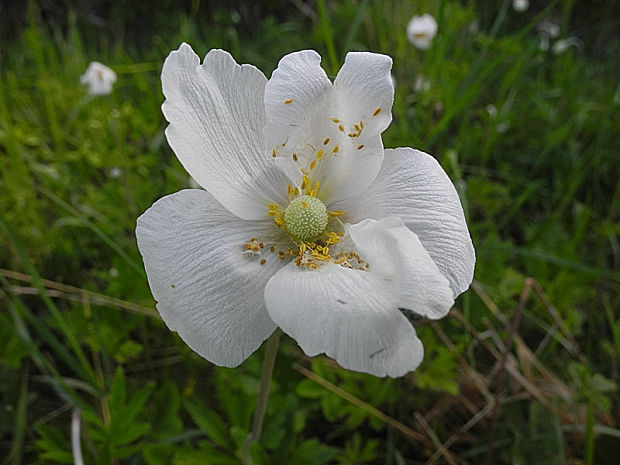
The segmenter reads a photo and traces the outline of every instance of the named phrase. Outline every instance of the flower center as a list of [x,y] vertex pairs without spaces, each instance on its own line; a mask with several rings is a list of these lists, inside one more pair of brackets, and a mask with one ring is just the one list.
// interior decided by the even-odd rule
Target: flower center
[[284,223],[289,233],[304,242],[314,240],[326,229],[328,222],[328,212],[323,202],[317,198],[309,195],[301,195],[292,200],[289,204],[284,213]]

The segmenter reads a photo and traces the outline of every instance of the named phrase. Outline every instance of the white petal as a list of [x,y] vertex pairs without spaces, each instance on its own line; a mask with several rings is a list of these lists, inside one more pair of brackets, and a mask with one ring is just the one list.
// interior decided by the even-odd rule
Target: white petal
[[450,307],[452,300],[448,282],[436,268],[413,233],[404,226],[400,220],[394,218],[378,221],[370,220],[348,227],[348,237],[355,250],[370,266],[364,270],[351,269],[329,262],[314,271],[291,263],[271,278],[265,289],[265,299],[268,311],[274,322],[295,339],[306,353],[311,356],[324,352],[335,359],[345,368],[370,373],[377,376],[401,376],[417,367],[423,358],[423,348],[407,318],[398,309],[410,308],[423,314],[445,313]]
[[[263,297],[266,281],[285,264],[274,254],[267,252],[269,243],[278,240],[279,231],[271,221],[242,221],[222,207],[206,190],[184,190],[160,199],[139,218],[136,230],[139,249],[143,257],[150,287],[162,317],[170,329],[177,332],[192,349],[211,362],[225,366],[237,366],[260,346],[261,342],[273,332],[275,326],[266,311]],[[265,242],[264,254],[260,255],[244,254],[244,245],[253,237]],[[265,265],[259,264],[262,258],[267,258]]]
[[442,318],[448,313],[454,301],[449,281],[440,271],[416,234],[406,227],[399,217],[388,217],[377,221],[368,219],[345,228],[363,259],[369,263],[369,272],[379,274],[394,286],[394,291],[399,299],[398,307],[410,310],[420,315],[434,319]]
[[[345,62],[333,83],[347,120],[355,122],[363,119],[365,123],[362,135],[366,131],[377,137],[388,127],[392,119],[391,110],[393,102],[394,88],[391,74],[392,60],[389,56],[365,52],[351,52],[346,55]],[[380,108],[375,116],[372,115]]]
[[284,56],[266,86],[265,99],[267,123],[264,129],[268,153],[275,153],[291,178],[301,181],[302,170],[308,172],[313,181],[320,180],[322,184],[319,197],[333,201],[357,194],[367,188],[379,171],[383,155],[381,133],[390,123],[393,98],[393,86],[390,73],[392,60],[387,56],[369,53],[349,53],[341,70],[332,85],[320,65],[320,57],[315,51],[303,51]]
[[220,50],[210,50],[202,64],[189,45],[183,44],[168,56],[162,69],[162,87],[166,99],[162,106],[162,111],[170,124],[166,131],[168,142],[190,175],[225,207],[239,217],[246,219],[265,219],[268,204],[272,202],[285,203],[286,187],[289,181],[270,157],[265,156],[263,130],[265,115],[263,100],[266,78],[258,69],[249,65],[238,65],[227,52]]
[[382,218],[388,216],[399,216],[416,235],[444,275],[448,278],[455,297],[466,290],[472,282],[475,262],[475,253],[458,195],[452,183],[437,161],[428,154],[408,148],[385,150],[385,158],[381,170],[374,183],[364,194],[333,206],[332,209],[341,209],[346,212],[348,221],[355,222],[365,218]]
[[292,152],[291,145],[297,145],[296,138],[302,138],[306,121],[320,108],[316,108],[330,97],[332,85],[324,71],[320,66],[321,58],[319,54],[311,49],[285,55],[280,61],[265,89],[264,99],[267,118],[267,123],[264,129],[267,150],[270,152],[274,149],[280,152]]

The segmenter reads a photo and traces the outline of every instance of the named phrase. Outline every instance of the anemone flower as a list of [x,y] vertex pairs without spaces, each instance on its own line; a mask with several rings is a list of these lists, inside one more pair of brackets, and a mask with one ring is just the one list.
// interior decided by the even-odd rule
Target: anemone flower
[[163,64],[162,79],[167,140],[184,167],[203,189],[186,189],[161,198],[138,218],[136,234],[152,292],[164,322],[197,353],[215,364],[232,367],[242,363],[278,327],[294,339],[309,356],[325,353],[347,369],[396,378],[416,368],[423,358],[423,347],[406,315],[410,312],[435,320],[447,314],[456,296],[468,288],[473,276],[474,251],[457,192],[438,162],[432,156],[410,148],[384,149],[381,134],[390,124],[393,95],[390,57],[367,52],[349,53],[333,83],[320,66],[321,56],[309,49],[284,56],[269,80],[252,65],[238,65],[227,51],[211,50],[202,62],[188,44],[182,44]]
[[513,0],[512,5],[514,10],[518,12],[522,12],[527,10],[529,7],[529,0]]
[[407,37],[412,44],[419,49],[424,50],[429,49],[432,41],[437,32],[437,23],[433,16],[429,14],[425,14],[421,16],[413,16],[409,22],[407,28]]
[[117,81],[117,76],[115,72],[107,66],[93,60],[89,65],[85,73],[80,78],[81,83],[87,86],[87,90],[89,94],[97,96],[100,95],[106,95],[112,92],[113,84]]
[[560,27],[556,24],[549,21],[543,20],[537,26],[539,33],[539,50],[545,51],[549,49],[550,45],[550,40],[557,38],[560,34]]
[[568,50],[571,46],[577,48],[581,47],[582,43],[578,38],[574,37],[570,37],[558,40],[554,44],[552,48],[552,53],[556,55],[562,54]]

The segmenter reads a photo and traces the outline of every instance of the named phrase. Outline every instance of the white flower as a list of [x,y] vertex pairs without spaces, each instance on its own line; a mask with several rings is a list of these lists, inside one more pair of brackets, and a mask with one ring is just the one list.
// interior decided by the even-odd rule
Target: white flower
[[505,133],[508,129],[509,127],[509,123],[507,122],[502,122],[496,125],[496,131],[501,134]]
[[122,174],[122,170],[118,167],[114,166],[116,167],[112,167],[109,172],[110,177],[114,179],[119,179]]
[[162,80],[168,142],[187,171],[204,189],[183,190],[160,199],[138,219],[136,233],[151,289],[163,320],[194,350],[217,365],[236,366],[248,357],[279,325],[310,357],[323,352],[337,360],[343,367],[380,376],[400,376],[416,368],[423,358],[423,346],[401,308],[435,320],[447,314],[456,296],[468,288],[473,276],[474,251],[456,190],[434,157],[409,148],[383,150],[381,134],[390,123],[393,94],[390,57],[371,53],[349,53],[333,84],[320,66],[320,55],[310,50],[285,55],[269,80],[252,65],[238,65],[226,51],[210,50],[202,64],[189,45],[184,44],[163,63]]
[[432,39],[436,35],[438,26],[434,17],[429,14],[425,14],[421,16],[413,16],[409,22],[407,28],[407,36],[410,42],[416,47],[422,50],[427,50],[430,46]]
[[552,48],[552,52],[556,55],[562,54],[567,51],[569,47],[573,46],[579,48],[582,44],[578,38],[574,37],[568,37],[570,38],[562,39],[556,41]]
[[529,7],[529,0],[513,0],[512,5],[514,10],[518,12],[522,12],[527,10]]
[[429,91],[431,86],[430,81],[427,79],[422,75],[418,74],[414,82],[414,92],[419,93],[424,93]]
[[549,38],[555,38],[559,36],[560,32],[560,27],[556,24],[546,20],[542,20],[537,26],[538,31],[539,30],[540,34]]
[[546,20],[542,20],[537,26],[539,33],[539,48],[541,51],[545,51],[549,49],[550,45],[550,39],[553,39],[559,36],[560,32],[560,27],[556,24],[553,23]]
[[90,63],[85,73],[80,78],[81,83],[87,86],[88,93],[92,95],[106,95],[111,93],[113,85],[117,79],[116,73],[108,67],[98,62],[95,61]]

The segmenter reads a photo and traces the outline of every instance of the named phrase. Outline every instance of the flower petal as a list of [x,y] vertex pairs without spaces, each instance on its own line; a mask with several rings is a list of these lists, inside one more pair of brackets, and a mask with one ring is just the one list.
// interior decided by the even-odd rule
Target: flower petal
[[265,115],[263,100],[266,78],[258,69],[249,65],[238,65],[226,51],[212,50],[206,55],[203,65],[189,45],[183,43],[177,51],[173,51],[166,59],[162,72],[162,87],[166,99],[162,106],[162,111],[170,124],[166,131],[168,142],[189,174],[225,207],[239,217],[252,220],[264,218],[268,204],[272,202],[286,203],[286,187],[289,181],[270,157],[265,156],[263,130]]
[[394,95],[394,88],[391,74],[392,60],[390,56],[366,52],[351,52],[346,55],[345,62],[333,83],[347,120],[354,122],[364,120],[364,127],[361,134],[370,133],[374,137],[378,137],[390,125],[392,118],[391,111]]
[[435,262],[442,273],[450,282],[454,297],[465,291],[472,282],[475,262],[475,253],[458,195],[452,183],[437,161],[429,155],[420,151],[408,148],[385,150],[385,157],[381,170],[374,183],[364,194],[341,203],[331,208],[344,210],[348,215],[346,219],[352,222],[358,221],[363,218],[380,218],[391,215],[400,217],[411,230],[416,233],[424,247]]
[[354,225],[347,225],[346,230],[365,261],[369,263],[369,272],[379,274],[394,284],[394,291],[399,296],[398,307],[412,311],[427,318],[436,319],[444,317],[449,311],[454,301],[449,281],[441,272],[415,233],[405,226],[401,218],[395,217],[388,217],[377,221],[368,219]]
[[354,195],[365,190],[379,171],[383,156],[381,133],[390,123],[393,98],[393,86],[390,73],[392,61],[388,56],[364,52],[349,53],[342,68],[332,85],[320,65],[320,57],[315,51],[303,51],[284,56],[265,88],[265,105],[267,116],[267,124],[264,132],[268,152],[276,155],[291,178],[299,180],[306,174],[313,181],[322,181],[319,197],[333,201]]
[[[192,349],[211,362],[225,366],[236,366],[257,349],[276,327],[266,312],[263,295],[266,282],[285,263],[268,252],[261,255],[244,254],[244,246],[251,238],[258,238],[266,244],[277,243],[279,231],[271,221],[243,221],[226,210],[205,190],[184,190],[160,199],[138,219],[136,231],[139,249],[143,257],[150,287],[162,317],[170,329],[177,332]],[[261,266],[262,257],[267,259]]]
[[369,267],[365,271],[355,268],[351,269],[331,262],[326,263],[314,271],[291,263],[274,275],[265,287],[265,299],[268,311],[274,322],[295,339],[306,353],[311,356],[324,352],[335,359],[345,368],[370,373],[377,376],[401,376],[417,367],[423,358],[423,348],[412,326],[398,308],[410,308],[423,314],[445,313],[450,307],[452,300],[448,283],[438,270],[413,233],[397,218],[378,221],[370,220],[347,227],[348,234],[342,246],[348,241]]

